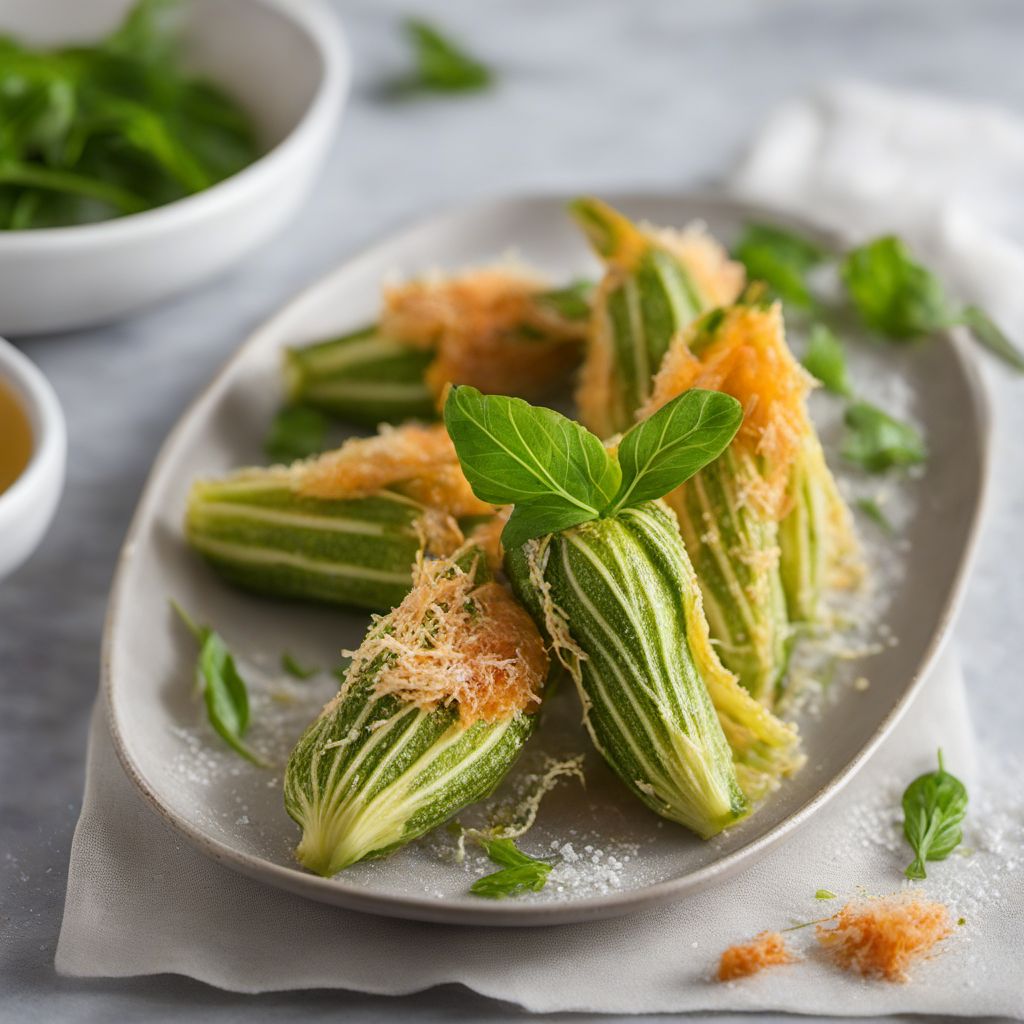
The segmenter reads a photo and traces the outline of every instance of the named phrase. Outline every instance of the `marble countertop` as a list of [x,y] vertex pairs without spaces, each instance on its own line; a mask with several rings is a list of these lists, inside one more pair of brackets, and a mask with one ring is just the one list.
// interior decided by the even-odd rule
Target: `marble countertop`
[[[354,1018],[363,1021],[506,1020],[523,1014],[452,987],[400,1000],[331,992],[237,997],[179,977],[86,982],[56,977],[51,963],[60,922],[69,845],[79,806],[88,714],[95,694],[102,618],[116,554],[155,452],[188,401],[247,334],[300,288],[396,225],[445,205],[507,193],[550,189],[683,188],[712,182],[729,169],[765,116],[779,101],[837,77],[855,77],[994,102],[1024,112],[1023,6],[1014,1],[866,0],[724,0],[720,3],[512,0],[334,0],[351,40],[357,70],[354,92],[325,172],[308,206],[278,239],[232,272],[177,301],[111,327],[24,341],[22,346],[54,383],[68,416],[70,437],[68,488],[52,530],[37,555],[0,590],[0,1021],[203,1019],[208,1022]],[[974,724],[984,744],[1018,748],[1024,727],[1024,700],[1006,701],[1007,686],[1018,682],[1024,590],[1024,450],[1013,442],[1024,434],[1023,385],[997,370],[989,373],[996,406],[996,479],[973,580],[954,637],[966,660]],[[393,102],[381,97],[380,82],[403,65],[397,18],[413,10],[451,27],[500,73],[500,87],[486,95]]]

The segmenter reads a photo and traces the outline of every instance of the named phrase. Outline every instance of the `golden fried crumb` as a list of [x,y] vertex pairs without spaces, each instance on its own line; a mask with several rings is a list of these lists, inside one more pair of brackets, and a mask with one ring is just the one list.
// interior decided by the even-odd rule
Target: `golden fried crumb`
[[535,299],[549,286],[541,279],[524,269],[502,266],[476,269],[451,277],[432,276],[385,288],[381,327],[384,333],[414,347],[436,351],[436,359],[427,369],[425,381],[439,399],[448,383],[469,384],[484,392],[538,397],[563,384],[578,360],[586,332],[586,321],[568,320]]
[[835,963],[845,969],[858,972],[865,977],[875,977],[897,982],[908,981],[908,969],[916,962],[928,956],[936,945],[952,933],[950,913],[943,904],[926,899],[912,891],[891,896],[851,901],[826,924],[816,927],[817,938]]
[[731,946],[722,953],[717,976],[720,982],[730,981],[753,975],[766,968],[795,962],[798,958],[792,955],[786,946],[784,938],[779,932],[763,931],[750,942]]
[[536,710],[550,663],[541,636],[529,615],[504,586],[495,582],[475,583],[475,567],[465,570],[451,560],[419,561],[412,590],[392,612],[377,618],[359,649],[353,653],[349,676],[352,680],[383,654],[392,655],[375,680],[375,696],[390,694],[424,709],[457,704],[461,725],[506,720],[517,712]]
[[408,424],[397,428],[384,426],[375,437],[350,439],[337,450],[294,465],[290,471],[294,485],[299,493],[312,497],[331,499],[363,497],[388,489],[401,493],[430,508],[439,509],[454,517],[491,514],[494,510],[492,506],[477,499],[463,474],[453,445],[443,425]]
[[705,388],[730,394],[743,404],[744,417],[735,441],[764,465],[765,473],[758,480],[758,491],[747,496],[766,513],[781,518],[788,509],[787,488],[791,469],[811,428],[805,400],[813,381],[794,358],[785,341],[781,305],[777,303],[768,308],[740,305],[727,309],[708,346],[695,355],[702,328],[700,321],[673,342],[656,376],[652,396],[639,416],[644,418],[690,388]]

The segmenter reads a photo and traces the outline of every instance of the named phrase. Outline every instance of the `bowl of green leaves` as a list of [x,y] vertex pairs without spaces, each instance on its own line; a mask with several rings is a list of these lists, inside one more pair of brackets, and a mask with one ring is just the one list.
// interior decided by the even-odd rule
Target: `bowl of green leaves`
[[74,329],[109,321],[204,282],[266,241],[290,218],[309,191],[336,128],[349,80],[349,60],[339,25],[320,0],[81,0],[32,0],[0,11],[0,332],[14,335]]

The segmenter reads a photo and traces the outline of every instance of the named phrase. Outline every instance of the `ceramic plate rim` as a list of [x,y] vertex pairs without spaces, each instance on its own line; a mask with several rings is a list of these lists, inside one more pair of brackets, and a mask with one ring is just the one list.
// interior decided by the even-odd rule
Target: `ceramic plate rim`
[[[979,487],[971,512],[965,543],[941,613],[915,672],[863,747],[802,806],[763,835],[696,871],[633,890],[561,902],[527,903],[481,901],[479,908],[449,905],[435,899],[373,892],[335,878],[326,879],[240,851],[205,834],[164,803],[130,753],[117,716],[112,648],[129,563],[166,461],[194,414],[219,391],[227,377],[261,339],[321,289],[384,246],[423,230],[437,229],[458,218],[473,219],[503,207],[541,202],[568,201],[575,193],[538,191],[495,197],[467,204],[450,205],[431,215],[397,225],[304,288],[247,337],[182,413],[159,449],[139,499],[117,560],[103,631],[100,692],[115,752],[127,776],[149,805],[165,823],[212,859],[259,881],[322,902],[385,916],[439,923],[486,926],[545,926],[609,918],[680,900],[714,882],[728,878],[760,854],[791,837],[849,783],[912,704],[944,644],[961,602],[974,557],[990,479],[991,419],[988,400],[974,356],[960,332],[943,330],[935,341],[950,345],[969,397],[979,440]],[[791,212],[709,191],[604,191],[614,205],[649,202],[684,203],[750,220],[767,219],[816,237],[829,247],[841,247],[844,236]]]

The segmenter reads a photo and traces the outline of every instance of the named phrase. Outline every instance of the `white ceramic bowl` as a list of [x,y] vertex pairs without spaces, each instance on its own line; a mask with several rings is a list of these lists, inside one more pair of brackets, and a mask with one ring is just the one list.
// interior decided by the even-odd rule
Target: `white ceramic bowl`
[[0,380],[11,387],[28,417],[33,434],[33,449],[28,465],[13,484],[0,494],[0,579],[6,577],[23,563],[39,544],[54,515],[64,484],[66,456],[66,429],[64,417],[56,395],[48,381],[34,364],[10,343],[0,337]]
[[[0,231],[0,333],[11,335],[65,330],[103,323],[178,293],[228,267],[273,235],[290,218],[309,191],[337,125],[350,76],[350,63],[339,25],[321,0],[186,0],[182,5],[182,45],[189,68],[221,84],[252,116],[265,154],[239,173],[203,192],[143,213],[91,225],[20,231]],[[41,46],[100,38],[117,23],[129,0],[6,0],[0,8],[0,31]]]

